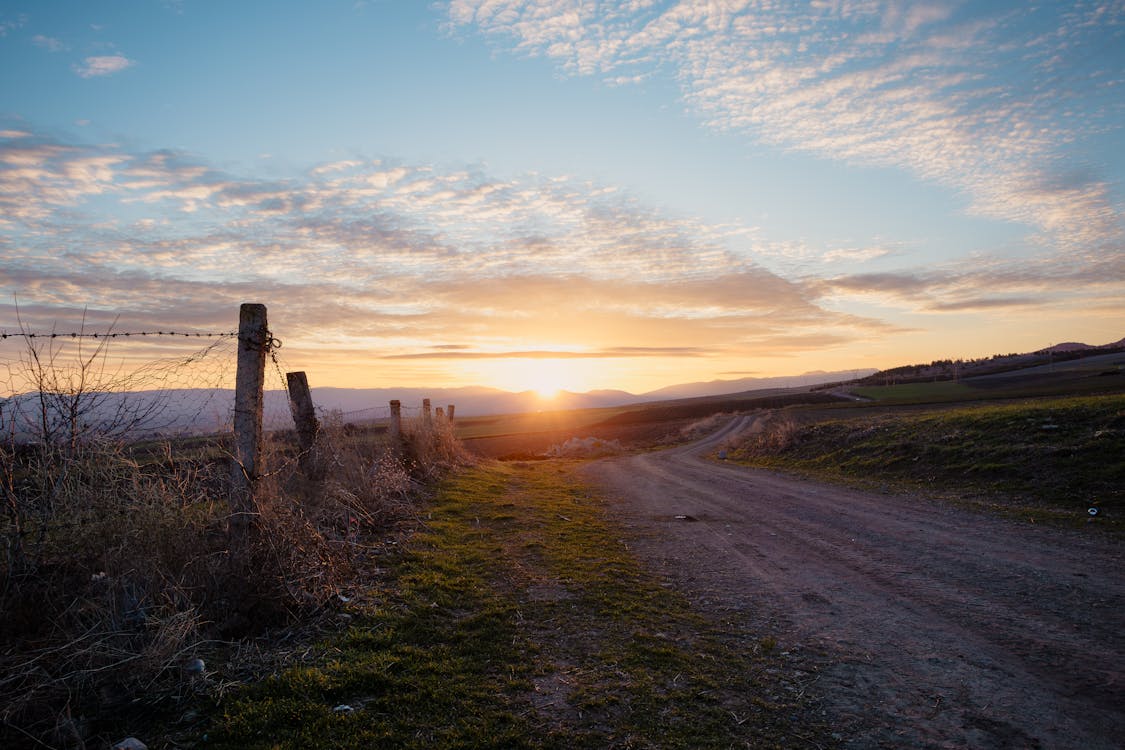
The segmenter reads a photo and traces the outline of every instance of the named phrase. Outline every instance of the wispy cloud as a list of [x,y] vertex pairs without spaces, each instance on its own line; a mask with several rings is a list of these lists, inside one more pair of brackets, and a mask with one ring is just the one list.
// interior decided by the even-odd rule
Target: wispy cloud
[[[1125,114],[1125,69],[1117,52],[1125,42],[1125,4],[1115,1],[999,6],[983,19],[976,5],[971,16],[961,2],[921,2],[719,3],[684,0],[678,2],[574,3],[557,0],[452,0],[447,7],[450,28],[478,30],[519,53],[552,58],[569,74],[598,75],[615,84],[667,70],[679,81],[686,104],[712,128],[743,132],[756,141],[854,163],[897,167],[963,192],[975,213],[1029,224],[1045,232],[1057,250],[1122,240],[1121,208],[1096,170],[1075,173],[1069,144],[1118,125]],[[1078,109],[1088,114],[1079,120],[1071,114]]]
[[114,74],[133,66],[135,62],[120,54],[96,56],[86,57],[82,63],[72,66],[76,74],[83,78],[101,77]]
[[[897,315],[845,313],[840,300],[869,302],[868,310],[904,310],[921,315],[953,315],[985,310],[1029,314],[1040,304],[1120,306],[1125,255],[1098,252],[1017,262],[972,258],[925,269],[840,274],[841,265],[822,265],[819,273],[791,280],[769,271],[759,260],[779,251],[741,226],[717,226],[648,206],[623,191],[574,179],[530,175],[500,178],[477,168],[455,169],[361,158],[321,165],[285,179],[261,179],[227,172],[198,157],[175,151],[133,152],[118,146],[63,142],[13,127],[0,136],[0,295],[19,298],[23,317],[31,326],[51,328],[79,322],[143,329],[153,325],[227,331],[240,302],[265,302],[290,354],[347,367],[348,357],[381,358],[425,377],[437,377],[443,364],[517,360],[594,360],[731,362],[818,352],[909,331]],[[889,248],[840,246],[830,250],[800,247],[800,252],[851,262],[877,260]],[[0,312],[12,320],[10,305],[0,305]]]
[[[15,132],[0,144],[0,215],[4,215],[0,247],[6,259],[0,290],[46,309],[112,311],[137,324],[166,315],[189,325],[213,326],[241,301],[257,299],[283,303],[280,316],[310,340],[328,340],[341,347],[356,346],[406,360],[493,358],[689,358],[744,349],[743,329],[791,334],[835,328],[837,340],[863,336],[879,323],[821,309],[804,286],[785,280],[754,262],[754,247],[743,232],[661,212],[617,191],[580,181],[530,175],[502,180],[476,169],[442,171],[430,166],[358,160],[323,165],[286,180],[262,180],[226,173],[195,157],[172,151],[133,153],[111,146],[83,146]],[[465,349],[434,349],[452,338]]]
[[42,35],[36,35],[32,37],[32,43],[51,52],[60,52],[67,49],[66,45],[60,40]]
[[7,37],[9,33],[25,26],[27,22],[27,17],[24,13],[13,18],[9,17],[0,17],[0,38]]
[[650,357],[703,357],[717,352],[695,347],[614,347],[607,349],[584,351],[558,350],[488,351],[438,351],[388,355],[383,359],[437,359],[446,360],[469,359],[596,359]]

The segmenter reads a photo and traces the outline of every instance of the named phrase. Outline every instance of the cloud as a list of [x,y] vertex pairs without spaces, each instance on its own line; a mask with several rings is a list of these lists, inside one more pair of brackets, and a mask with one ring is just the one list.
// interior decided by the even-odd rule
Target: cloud
[[953,2],[765,3],[703,3],[698,1],[577,4],[555,0],[452,0],[446,10],[451,30],[475,30],[523,55],[549,57],[571,75],[599,75],[615,86],[665,71],[674,76],[690,109],[710,128],[744,133],[753,141],[851,163],[899,168],[965,194],[971,212],[1038,227],[1058,251],[1122,238],[1121,207],[1104,181],[1091,172],[1059,189],[1051,175],[1073,161],[1074,144],[1118,126],[1125,113],[1125,100],[1114,94],[1125,82],[1125,70],[1113,53],[1125,42],[1125,6],[1118,1],[995,8]]
[[202,327],[225,327],[241,301],[265,301],[292,346],[310,351],[316,343],[409,361],[511,357],[643,360],[700,358],[745,348],[746,332],[816,332],[835,327],[839,338],[867,336],[879,323],[821,309],[805,286],[781,278],[753,261],[753,241],[738,227],[717,227],[654,209],[617,190],[582,181],[530,175],[501,180],[478,169],[442,171],[430,166],[356,160],[328,164],[287,180],[262,180],[224,172],[189,154],[167,150],[137,154],[117,147],[64,143],[23,131],[0,143],[0,250],[7,261],[0,277],[0,293],[67,315],[82,307],[114,313],[137,327],[161,320]]
[[865,248],[837,248],[823,253],[821,257],[825,262],[867,262],[891,255],[895,251],[884,247],[867,247]]
[[114,74],[133,66],[136,62],[116,53],[115,55],[97,56],[86,57],[82,64],[77,64],[73,66],[74,71],[82,78],[100,77]]
[[[848,302],[872,303],[862,310],[902,310],[933,316],[994,310],[1028,315],[1032,300],[1057,306],[1120,305],[1125,254],[1104,252],[1012,262],[974,257],[932,268],[845,274],[818,272],[799,279],[782,278],[759,261],[777,250],[741,226],[718,226],[651,207],[623,192],[581,180],[530,175],[501,178],[483,171],[359,159],[328,164],[285,179],[259,179],[225,171],[193,155],[171,150],[138,153],[116,146],[62,142],[20,129],[0,141],[0,300],[17,295],[36,326],[74,325],[86,310],[90,320],[143,330],[157,326],[229,331],[241,302],[263,302],[287,353],[317,362],[381,359],[413,377],[441,377],[441,366],[519,359],[615,360],[615,367],[653,372],[667,362],[708,362],[727,369],[765,357],[809,355],[907,332],[895,314],[857,314]],[[840,260],[875,258],[883,250],[840,247]],[[827,252],[802,248],[813,259]]]
[[1036,307],[1043,304],[1042,298],[1022,297],[992,297],[990,298],[981,298],[967,299],[948,302],[940,302],[930,305],[929,309],[938,312],[961,312],[979,310],[993,310],[999,308]]
[[26,14],[21,14],[14,18],[10,18],[0,19],[0,38],[6,37],[11,32],[25,26],[27,22],[27,18]]
[[60,41],[60,40],[42,35],[36,35],[32,37],[32,43],[53,53],[63,51],[67,49],[65,44]]
[[706,356],[715,352],[695,347],[614,347],[607,349],[588,351],[550,350],[502,351],[461,351],[427,352],[387,355],[382,359],[446,359],[450,360],[467,359],[590,359],[652,357],[664,357],[689,358]]

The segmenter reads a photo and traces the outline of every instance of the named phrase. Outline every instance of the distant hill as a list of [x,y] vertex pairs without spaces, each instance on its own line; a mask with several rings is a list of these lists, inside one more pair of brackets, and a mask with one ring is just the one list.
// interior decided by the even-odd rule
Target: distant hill
[[731,380],[716,380],[675,385],[648,392],[641,397],[645,400],[663,400],[732,394],[758,390],[805,387],[834,382],[847,381],[868,376],[878,371],[872,368],[832,372],[820,371],[807,372],[801,375],[764,378],[746,378]]
[[1036,354],[1064,353],[1084,351],[1098,351],[1116,349],[1125,349],[1125,338],[1109,344],[1099,345],[1090,345],[1078,342],[1066,342],[1054,345],[1037,351]]
[[1074,359],[1079,359],[1110,352],[1125,351],[1125,338],[1116,342],[1095,346],[1077,342],[1065,342],[1029,353],[997,354],[990,357],[964,360],[936,360],[932,362],[901,366],[879,371],[861,380],[865,383],[883,385],[945,380],[954,380],[997,374]]

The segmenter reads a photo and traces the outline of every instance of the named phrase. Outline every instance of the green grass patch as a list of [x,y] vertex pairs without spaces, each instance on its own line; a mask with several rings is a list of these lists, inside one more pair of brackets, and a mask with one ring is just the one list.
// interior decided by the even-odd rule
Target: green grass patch
[[779,419],[764,436],[752,437],[728,454],[733,460],[869,485],[887,485],[933,493],[1037,520],[1085,523],[1089,507],[1099,507],[1098,525],[1123,532],[1125,509],[1125,395],[1037,399],[1003,404],[960,405],[934,409],[884,413],[874,417],[850,415],[845,411],[800,425]]
[[774,643],[768,634],[739,633],[726,624],[709,622],[636,561],[619,529],[607,519],[602,500],[577,482],[568,466],[554,462],[476,468],[443,483],[428,509],[423,529],[410,540],[378,597],[384,603],[356,617],[353,626],[321,645],[321,658],[244,689],[226,702],[209,733],[207,746],[225,748],[433,748],[782,747],[808,737],[825,746],[824,728],[800,718],[810,715],[787,679],[784,656],[760,644]]

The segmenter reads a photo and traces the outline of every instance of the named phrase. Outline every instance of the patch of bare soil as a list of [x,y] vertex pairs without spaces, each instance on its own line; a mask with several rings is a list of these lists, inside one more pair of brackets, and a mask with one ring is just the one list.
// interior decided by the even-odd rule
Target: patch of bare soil
[[1120,543],[1096,533],[1039,528],[952,507],[935,500],[860,492],[708,460],[700,456],[733,433],[753,427],[753,417],[740,417],[706,440],[687,447],[591,463],[587,477],[608,490],[614,511],[633,533],[635,550],[683,589],[703,611],[729,622],[749,647],[766,635],[777,635],[779,646],[817,661],[818,681],[813,685],[845,748],[1121,748],[1125,730],[1125,569]]

